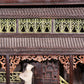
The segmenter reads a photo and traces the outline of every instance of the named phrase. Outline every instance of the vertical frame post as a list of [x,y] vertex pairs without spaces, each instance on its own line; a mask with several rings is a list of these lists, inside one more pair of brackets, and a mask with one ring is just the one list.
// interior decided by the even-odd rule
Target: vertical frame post
[[53,26],[54,22],[54,19],[50,19],[52,20],[52,24],[51,31],[53,34],[54,30],[54,24]]
[[19,26],[18,23],[18,19],[16,19],[16,33],[20,32],[19,31],[19,27],[18,29]]
[[9,59],[9,55],[6,55],[6,84],[10,84],[10,72]]
[[73,84],[73,56],[71,54],[70,59],[70,84]]

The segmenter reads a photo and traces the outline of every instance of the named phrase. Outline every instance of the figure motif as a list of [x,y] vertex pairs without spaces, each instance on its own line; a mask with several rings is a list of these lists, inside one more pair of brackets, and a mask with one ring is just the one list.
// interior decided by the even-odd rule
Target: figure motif
[[30,64],[27,64],[26,70],[18,76],[25,81],[25,84],[32,84],[32,80],[33,72],[31,71],[34,66]]

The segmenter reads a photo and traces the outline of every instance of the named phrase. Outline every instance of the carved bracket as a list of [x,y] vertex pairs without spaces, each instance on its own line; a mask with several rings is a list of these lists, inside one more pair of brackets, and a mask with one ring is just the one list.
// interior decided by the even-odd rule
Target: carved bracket
[[81,56],[73,56],[73,69],[77,68],[77,64],[80,63],[84,64],[84,56],[82,55],[83,56],[79,55]]
[[69,56],[59,56],[59,60],[63,65],[68,74],[69,74],[70,70],[70,67]]
[[29,55],[31,56],[10,56],[10,72],[12,73],[15,69],[16,67],[20,62],[21,61],[28,59],[28,60],[32,60],[40,62],[53,59],[58,60],[58,56],[55,55],[51,56],[50,55],[46,56],[33,56]]
[[15,70],[16,66],[20,63],[21,59],[21,56],[10,56],[10,71],[11,73]]

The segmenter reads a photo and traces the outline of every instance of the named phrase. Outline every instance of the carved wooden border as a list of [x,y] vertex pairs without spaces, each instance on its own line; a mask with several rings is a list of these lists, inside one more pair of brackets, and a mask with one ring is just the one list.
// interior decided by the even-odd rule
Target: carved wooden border
[[10,72],[12,73],[16,67],[20,62],[21,61],[28,59],[28,60],[32,60],[40,62],[53,59],[58,60],[58,56],[44,56],[46,55],[42,56],[38,56],[32,55],[34,56],[10,56]]
[[[51,1],[47,0],[40,0],[38,1],[39,0],[35,1],[27,0],[29,1],[25,0],[27,1],[21,0],[23,1],[16,0],[18,1],[14,0],[10,1],[11,0],[4,0],[0,2],[0,6],[46,6],[47,4],[47,6],[51,5],[56,6],[54,5],[59,6],[64,6],[71,5],[69,6],[78,5],[76,6],[80,5],[84,5],[84,1],[79,1],[81,0],[75,1],[77,0],[70,0],[72,1],[69,0],[65,0],[67,1],[63,0],[56,0],[58,1],[54,0],[49,0]],[[22,2],[22,3],[21,4],[21,2]]]
[[[15,55],[17,56],[10,56],[10,71],[11,73],[15,70],[16,66],[20,63],[20,61],[26,60],[27,59],[31,61],[32,60],[40,62],[53,59],[55,60],[59,60],[63,65],[68,74],[70,73],[70,58],[69,60],[70,56],[60,55],[36,55],[22,56],[23,55],[19,56]],[[74,55],[73,58],[73,69],[76,69],[77,68],[77,64],[80,63],[84,64],[84,55],[78,55],[80,56]],[[0,56],[0,64],[1,64],[3,69],[6,70],[6,66],[5,68],[6,64],[6,60],[5,56]]]
[[61,7],[62,8],[57,7],[49,8],[51,7],[47,8],[46,7],[42,8],[38,7],[36,8],[30,7],[32,8],[0,8],[0,18],[76,18],[77,20],[77,18],[81,19],[79,18],[83,19],[84,18],[83,15],[84,17],[83,10],[84,12],[84,7],[73,7],[69,8],[71,7],[67,8],[69,7],[65,8]]
[[70,56],[66,56],[62,55],[64,56],[59,56],[59,60],[63,65],[68,74],[70,73],[70,61],[69,60]]

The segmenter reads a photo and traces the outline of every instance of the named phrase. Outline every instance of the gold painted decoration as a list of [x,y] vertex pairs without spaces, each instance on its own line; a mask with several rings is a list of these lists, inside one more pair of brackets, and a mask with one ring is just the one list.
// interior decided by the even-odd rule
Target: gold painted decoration
[[53,26],[54,24],[54,33],[84,33],[84,20],[80,19],[55,19],[54,22]]
[[[16,83],[17,81],[17,83],[22,81],[21,80],[19,77],[20,72],[12,72],[14,73],[10,73],[10,82]],[[6,82],[6,72],[0,72],[0,83]]]
[[[14,73],[10,73],[10,82],[13,83],[20,83],[21,81],[20,76],[19,78],[19,74],[22,72],[12,72]],[[0,72],[0,83],[5,83],[6,81],[6,72]],[[65,83],[63,84],[70,84],[60,76],[59,75],[60,83],[61,84]],[[55,71],[56,71],[56,70],[55,69]],[[43,75],[44,75],[44,74],[43,73]],[[55,74],[54,73],[54,75],[55,75]]]
[[19,27],[18,25],[19,31],[19,33],[47,33],[51,32],[52,24],[52,23],[51,19],[18,19]]
[[80,20],[78,19],[73,19],[69,22],[71,22],[71,32],[75,33],[79,33],[80,31],[79,30]]
[[7,19],[0,19],[0,32],[4,33],[7,32]]
[[10,19],[6,20],[8,21],[8,27],[7,30],[8,28],[8,33],[16,33],[16,19]]
[[69,84],[65,79],[60,76],[59,75],[60,79],[60,84]]
[[0,19],[0,33],[16,33],[16,29],[17,29],[17,33],[52,33],[50,32],[55,33],[84,33],[84,20],[82,19],[51,19],[47,18],[49,19],[44,19],[40,18],[40,19],[35,18],[31,19],[27,18],[29,19]]
[[16,33],[16,19],[0,19],[0,33]]

